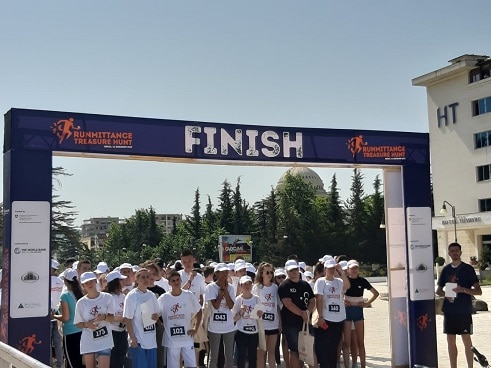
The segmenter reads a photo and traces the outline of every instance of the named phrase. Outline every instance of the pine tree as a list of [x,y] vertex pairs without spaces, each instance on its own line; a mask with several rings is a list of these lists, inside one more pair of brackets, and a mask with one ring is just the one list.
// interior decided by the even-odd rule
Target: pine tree
[[233,209],[232,202],[232,192],[229,181],[225,180],[222,184],[222,189],[220,193],[219,200],[219,207],[218,211],[219,221],[219,226],[225,230],[226,234],[230,234],[233,233],[234,229]]
[[[51,244],[51,248],[52,256],[62,260],[79,255],[87,254],[87,249],[81,241],[80,233],[78,232],[74,223],[78,213],[72,209],[76,208],[73,206],[71,201],[61,200],[59,195],[53,195],[52,200]],[[57,191],[62,185],[60,177],[73,175],[66,172],[64,168],[55,166],[52,170],[53,176],[53,191]]]
[[363,181],[364,177],[358,169],[354,169],[352,178],[351,193],[346,202],[346,207],[347,223],[348,227],[346,235],[347,235],[347,252],[349,257],[352,258],[361,257],[362,253],[368,251],[364,248],[367,243],[366,234],[366,223],[367,215],[364,204],[364,196]]

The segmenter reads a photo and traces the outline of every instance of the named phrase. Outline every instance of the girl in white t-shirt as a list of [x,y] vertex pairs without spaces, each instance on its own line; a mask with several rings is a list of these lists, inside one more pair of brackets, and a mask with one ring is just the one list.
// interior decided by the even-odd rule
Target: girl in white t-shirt
[[113,342],[110,323],[114,320],[114,303],[110,294],[97,291],[97,278],[94,272],[86,272],[81,275],[80,280],[86,295],[77,301],[75,312],[74,323],[79,328],[83,329],[80,344],[80,352],[84,358],[86,368],[96,368],[96,358],[98,368],[109,368],[111,350],[113,346]]
[[123,313],[125,296],[122,291],[122,280],[126,279],[126,276],[122,275],[119,271],[113,271],[104,276],[106,281],[106,285],[103,291],[110,293],[113,299],[115,311],[114,316],[114,320],[111,324],[114,347],[111,351],[110,364],[111,367],[123,367],[124,363],[124,360],[128,350],[128,337],[124,320]]
[[215,273],[217,280],[207,285],[205,292],[205,303],[209,303],[210,316],[207,325],[208,334],[210,345],[210,367],[215,368],[217,365],[219,350],[221,339],[223,340],[226,368],[233,368],[233,349],[235,332],[235,328],[231,309],[233,308],[235,301],[234,287],[228,283],[228,273],[229,269],[225,263],[220,263],[215,266]]
[[280,322],[280,316],[278,298],[278,286],[273,282],[274,274],[272,265],[263,261],[259,266],[256,274],[255,283],[252,289],[252,294],[259,296],[259,300],[263,307],[262,321],[266,337],[266,351],[262,350],[258,350],[258,359],[257,364],[259,368],[264,368],[266,363],[266,355],[270,367],[276,367],[275,354],[275,350],[279,334]]
[[[256,368],[257,356],[257,350],[259,343],[259,332],[257,318],[261,318],[263,314],[262,310],[254,311],[256,305],[260,303],[259,297],[252,294],[252,279],[248,276],[242,276],[239,281],[242,293],[236,299],[235,305],[232,310],[236,324],[237,331],[235,336],[235,340],[237,345],[238,368],[245,368],[246,357],[249,364],[249,368]],[[257,313],[256,317],[252,313]]]
[[[190,291],[181,289],[181,277],[178,271],[172,270],[169,276],[169,283],[171,290],[159,297],[158,301],[163,321],[165,327],[162,345],[166,347],[167,353],[167,368],[180,368],[181,356],[184,362],[184,367],[196,367],[196,356],[194,346],[194,337],[201,322],[202,315],[201,306],[194,294]],[[193,314],[196,314],[195,324],[191,326]]]
[[149,283],[150,275],[146,268],[140,268],[135,275],[135,287],[126,295],[123,313],[129,337],[129,350],[133,368],[138,368],[142,367],[149,368],[157,368],[156,322],[159,317],[159,307],[155,294],[147,289]]

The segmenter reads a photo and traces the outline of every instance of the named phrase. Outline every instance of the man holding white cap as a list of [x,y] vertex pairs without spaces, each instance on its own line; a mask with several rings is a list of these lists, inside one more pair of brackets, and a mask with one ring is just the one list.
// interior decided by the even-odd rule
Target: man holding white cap
[[299,266],[296,260],[291,259],[286,262],[285,268],[289,277],[278,287],[278,293],[283,305],[281,312],[281,316],[283,332],[288,344],[289,352],[289,360],[291,368],[302,368],[304,363],[299,360],[298,349],[298,335],[302,328],[304,322],[308,324],[308,312],[312,312],[315,306],[314,294],[311,287],[307,282],[300,279],[300,275]]

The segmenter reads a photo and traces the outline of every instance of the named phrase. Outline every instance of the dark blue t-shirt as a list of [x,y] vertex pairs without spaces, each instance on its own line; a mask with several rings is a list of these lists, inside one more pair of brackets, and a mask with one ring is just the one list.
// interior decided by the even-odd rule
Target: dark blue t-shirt
[[[468,289],[470,289],[474,284],[479,282],[474,268],[468,264],[462,262],[460,265],[454,268],[451,263],[447,265],[443,268],[438,281],[438,286],[444,288],[447,282],[457,283],[457,285]],[[445,298],[442,309],[445,314],[472,314],[472,296],[464,293],[458,293],[456,298],[451,302]]]

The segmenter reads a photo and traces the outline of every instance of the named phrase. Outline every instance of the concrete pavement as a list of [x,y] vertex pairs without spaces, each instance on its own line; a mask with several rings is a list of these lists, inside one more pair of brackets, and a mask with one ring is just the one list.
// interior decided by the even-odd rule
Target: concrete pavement
[[[372,308],[365,309],[365,342],[367,358],[367,367],[374,367],[378,368],[387,367],[391,367],[389,323],[388,316],[389,309],[388,300],[383,300],[379,298],[373,303]],[[491,361],[491,312],[477,312],[473,317],[474,333],[472,336],[473,345]],[[450,367],[447,351],[446,337],[443,333],[443,315],[436,315],[438,364],[439,368],[445,368]],[[459,337],[457,337],[457,346],[459,351],[458,358],[458,367],[466,367],[465,355],[463,351],[463,346]],[[483,294],[478,299],[484,300],[491,309],[491,286],[482,286]],[[381,293],[387,293],[387,282],[371,284]],[[481,367],[478,363],[474,361],[474,367]],[[367,293],[367,297],[371,293]]]

